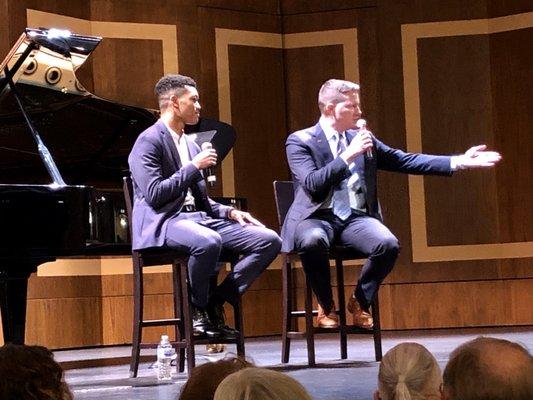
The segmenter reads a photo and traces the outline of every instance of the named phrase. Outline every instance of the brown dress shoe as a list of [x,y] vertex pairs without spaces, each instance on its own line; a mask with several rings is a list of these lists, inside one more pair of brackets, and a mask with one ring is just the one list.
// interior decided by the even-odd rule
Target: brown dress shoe
[[373,329],[373,319],[371,315],[367,312],[363,310],[358,302],[353,295],[349,300],[347,307],[348,311],[353,314],[353,323],[354,325],[364,329]]
[[319,327],[321,328],[325,328],[329,329],[338,328],[339,324],[338,323],[338,317],[335,313],[334,311],[330,311],[326,316],[324,309],[319,304],[318,307],[318,311],[317,322]]

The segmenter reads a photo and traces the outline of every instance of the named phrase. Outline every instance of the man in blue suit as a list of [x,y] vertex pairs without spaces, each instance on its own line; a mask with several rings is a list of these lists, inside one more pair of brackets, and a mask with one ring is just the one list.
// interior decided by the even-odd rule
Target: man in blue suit
[[[217,155],[214,149],[202,150],[184,134],[184,125],[198,123],[200,112],[199,96],[194,79],[180,75],[166,75],[160,79],[155,88],[162,117],[153,125],[140,134],[128,158],[133,183],[134,195],[133,220],[133,250],[167,246],[190,254],[189,267],[192,303],[193,327],[195,334],[213,337],[235,335],[236,331],[226,326],[223,319],[222,306],[225,301],[233,304],[277,255],[281,246],[281,240],[275,232],[267,228],[248,213],[217,203],[208,197],[201,170],[216,164]],[[217,263],[222,247],[242,255],[233,270],[217,288],[210,288],[209,283],[217,273]]]
[[399,241],[382,222],[377,195],[376,175],[377,169],[414,174],[450,175],[457,169],[492,166],[501,159],[499,153],[484,151],[486,146],[474,146],[461,156],[437,156],[407,153],[391,148],[378,140],[364,127],[355,131],[357,121],[361,118],[359,86],[353,82],[331,79],[324,83],[319,92],[318,101],[321,117],[316,125],[291,134],[286,141],[286,151],[295,186],[295,199],[287,214],[281,234],[283,240],[282,251],[299,251],[304,269],[319,303],[318,325],[329,329],[339,325],[335,314],[330,279],[328,251],[333,240],[367,255],[368,257],[347,308],[353,315],[355,325],[370,329],[374,324],[368,311],[380,284],[392,269],[399,252]]

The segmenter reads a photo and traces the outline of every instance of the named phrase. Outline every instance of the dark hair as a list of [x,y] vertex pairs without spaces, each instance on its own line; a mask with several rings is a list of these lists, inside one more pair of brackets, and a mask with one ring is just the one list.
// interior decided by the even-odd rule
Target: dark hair
[[158,99],[159,106],[161,110],[167,107],[168,101],[169,101],[168,97],[173,94],[179,97],[186,91],[186,86],[195,87],[197,86],[195,81],[190,77],[182,75],[176,74],[167,74],[160,79],[157,83],[155,87],[155,93]]
[[450,400],[460,399],[469,400],[485,399],[500,400],[525,400],[533,398],[533,359],[526,349],[517,343],[511,342],[506,340],[487,337],[479,337],[460,346],[452,352],[443,374],[443,386]]
[[221,381],[225,379],[228,375],[248,367],[252,367],[254,365],[240,358],[230,357],[214,362],[201,365],[193,369],[188,380],[182,389],[179,400],[213,400],[215,392]]
[[72,400],[73,396],[63,378],[63,371],[60,365],[54,360],[52,352],[45,347],[37,346],[30,346],[7,344],[0,348],[0,398],[3,400]]

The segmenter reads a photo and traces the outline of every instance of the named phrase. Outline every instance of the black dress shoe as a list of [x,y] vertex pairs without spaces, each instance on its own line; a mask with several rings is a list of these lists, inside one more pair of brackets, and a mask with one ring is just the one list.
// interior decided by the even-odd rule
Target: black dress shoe
[[201,308],[195,306],[191,304],[191,308],[193,331],[193,336],[205,336],[211,338],[220,337],[222,334],[219,329],[211,323],[205,310]]
[[216,301],[212,301],[208,304],[207,311],[208,315],[211,322],[222,334],[225,337],[230,339],[237,338],[239,334],[239,331],[225,324],[225,315],[223,305],[221,302]]

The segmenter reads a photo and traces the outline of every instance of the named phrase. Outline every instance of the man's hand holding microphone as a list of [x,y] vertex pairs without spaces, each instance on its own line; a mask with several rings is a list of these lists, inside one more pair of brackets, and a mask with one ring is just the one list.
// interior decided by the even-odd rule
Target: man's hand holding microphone
[[212,187],[216,182],[216,175],[214,170],[217,160],[217,155],[216,151],[212,146],[211,142],[203,142],[201,148],[203,149],[193,158],[192,162],[198,169],[206,171],[204,173],[207,179],[208,184]]
[[373,144],[371,132],[367,130],[366,125],[366,121],[363,119],[359,119],[356,124],[357,128],[359,128],[359,133],[355,136],[347,147],[345,151],[340,154],[340,157],[344,159],[347,164],[352,163],[357,156],[361,154],[366,154],[366,158],[369,159],[373,158],[372,150]]

